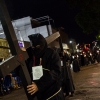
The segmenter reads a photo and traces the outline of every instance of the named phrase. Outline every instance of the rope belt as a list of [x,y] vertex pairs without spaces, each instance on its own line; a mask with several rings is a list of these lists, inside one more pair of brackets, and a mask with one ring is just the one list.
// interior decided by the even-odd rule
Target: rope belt
[[[59,93],[61,91],[61,87],[58,91],[47,99],[45,100],[49,100]],[[49,69],[43,68],[42,67],[43,70],[50,71]],[[32,73],[33,73],[33,72],[32,71]]]
[[49,69],[42,68],[43,70],[50,71]]
[[59,93],[61,91],[61,87],[58,91],[47,99],[45,100],[49,100]]

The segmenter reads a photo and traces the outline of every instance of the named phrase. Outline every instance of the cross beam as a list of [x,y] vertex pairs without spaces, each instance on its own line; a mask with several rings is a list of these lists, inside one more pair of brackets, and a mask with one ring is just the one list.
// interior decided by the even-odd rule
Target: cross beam
[[47,42],[47,44],[49,44],[55,40],[58,39],[59,40],[59,44],[61,49],[61,52],[63,52],[62,41],[60,35],[60,33],[58,32],[55,33],[45,38]]
[[[63,51],[62,42],[60,37],[60,33],[58,32],[55,33],[45,38],[47,42],[48,45],[54,41],[54,40],[58,39],[59,40],[59,44],[61,49],[61,51]],[[24,41],[25,45],[25,48],[28,48],[30,46],[30,42],[28,42]]]
[[59,32],[57,32],[45,38],[47,42],[47,44],[49,44],[55,40],[60,37],[60,36]]

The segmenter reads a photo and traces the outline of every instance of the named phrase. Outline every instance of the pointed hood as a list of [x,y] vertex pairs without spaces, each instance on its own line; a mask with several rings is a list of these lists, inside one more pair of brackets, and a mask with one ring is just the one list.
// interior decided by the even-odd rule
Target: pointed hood
[[45,39],[41,34],[37,33],[38,34],[34,34],[27,36],[29,37],[32,49],[33,55],[37,57],[42,57],[47,48],[47,43]]

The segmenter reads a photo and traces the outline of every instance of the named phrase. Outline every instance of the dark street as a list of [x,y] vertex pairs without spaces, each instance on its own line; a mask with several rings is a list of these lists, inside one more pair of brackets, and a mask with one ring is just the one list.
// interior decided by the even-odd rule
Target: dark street
[[[75,86],[76,90],[75,89],[75,93],[73,97],[66,97],[66,100],[100,100],[100,77],[99,79],[100,73],[100,64],[96,64],[92,65],[81,67],[81,71],[77,73],[72,73]],[[13,91],[9,94],[0,98],[0,99],[5,100],[27,100],[27,98],[23,89],[22,87],[21,89],[20,89]]]
[[[100,100],[100,41],[100,0],[8,0],[0,0],[0,100],[28,100],[32,99],[36,100],[38,97],[38,100],[96,100]],[[32,97],[36,94],[37,97]]]

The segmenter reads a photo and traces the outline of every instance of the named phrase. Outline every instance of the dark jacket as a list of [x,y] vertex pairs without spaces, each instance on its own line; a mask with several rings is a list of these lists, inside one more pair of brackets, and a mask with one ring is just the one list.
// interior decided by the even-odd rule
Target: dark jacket
[[[43,76],[38,80],[33,82],[37,83],[36,84],[39,90],[37,94],[37,96],[38,100],[45,100],[54,94],[58,91],[59,91],[59,90],[61,86],[61,65],[60,61],[61,63],[59,56],[53,49],[49,48],[47,48],[47,49],[42,57],[42,62],[43,72]],[[32,69],[34,61],[32,56],[26,61],[31,78],[32,76]],[[38,66],[40,64],[39,60],[40,62],[39,58],[36,58],[35,63],[36,65],[34,66]],[[63,100],[62,98],[61,100]],[[28,52],[28,49],[27,50]]]

